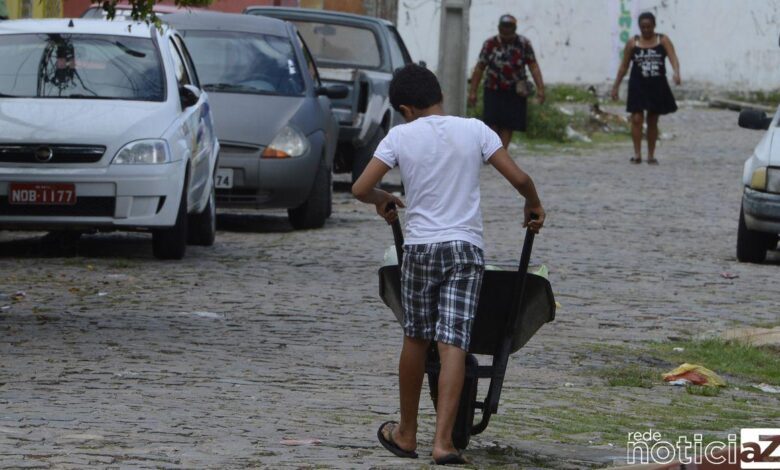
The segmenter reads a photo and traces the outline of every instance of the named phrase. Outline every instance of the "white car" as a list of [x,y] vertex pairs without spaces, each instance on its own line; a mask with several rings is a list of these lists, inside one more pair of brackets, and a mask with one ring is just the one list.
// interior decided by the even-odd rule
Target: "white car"
[[0,136],[0,230],[47,230],[79,232],[100,230],[152,231],[154,256],[163,259],[182,259],[188,243],[208,246],[214,243],[216,223],[214,177],[219,149],[206,92],[201,92],[195,69],[181,37],[176,30],[123,21],[53,19],[7,21],[0,23]]
[[739,118],[739,125],[745,128],[763,130],[768,130],[754,150],[753,155],[745,162],[743,174],[744,190],[739,220],[737,244],[737,257],[739,261],[756,263],[764,261],[768,250],[777,249],[780,227],[780,108],[772,118],[760,111],[752,110],[742,111]]

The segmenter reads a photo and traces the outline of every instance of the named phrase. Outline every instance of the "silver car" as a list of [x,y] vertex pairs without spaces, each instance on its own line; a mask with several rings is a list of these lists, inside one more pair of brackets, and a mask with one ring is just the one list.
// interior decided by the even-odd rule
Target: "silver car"
[[217,203],[222,207],[287,208],[291,225],[297,229],[320,228],[331,214],[332,195],[332,169],[338,137],[338,123],[332,112],[330,98],[346,97],[347,89],[343,86],[322,87],[315,64],[303,41],[292,24],[276,19],[243,15],[189,12],[165,16],[165,21],[180,31],[193,58],[204,89],[208,91],[215,119],[216,130],[221,146],[217,176]]

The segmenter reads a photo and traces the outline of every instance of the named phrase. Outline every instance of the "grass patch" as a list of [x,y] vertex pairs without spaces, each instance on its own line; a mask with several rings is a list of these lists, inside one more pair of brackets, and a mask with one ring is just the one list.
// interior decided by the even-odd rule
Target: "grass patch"
[[[662,359],[681,364],[685,362],[703,365],[719,374],[727,374],[753,382],[762,382],[774,385],[780,385],[780,351],[765,347],[758,347],[736,342],[729,342],[718,339],[711,339],[699,341],[684,341],[669,343],[650,343],[650,353]],[[683,348],[682,352],[674,351],[674,348]]]
[[643,367],[632,365],[631,366],[609,369],[603,372],[603,376],[606,380],[608,385],[612,387],[630,387],[651,388],[660,382],[660,372]]
[[[603,132],[600,126],[593,123],[587,112],[576,112],[570,115],[561,111],[558,105],[566,103],[593,103],[596,99],[586,88],[569,85],[552,85],[546,87],[546,103],[538,104],[533,96],[528,99],[528,124],[526,133],[514,133],[513,142],[519,145],[525,145],[532,150],[543,150],[546,146],[572,148],[591,148],[595,145],[619,141],[623,142],[629,134],[629,129],[619,129],[615,132]],[[482,119],[483,114],[483,86],[480,84],[476,106],[467,108],[467,117]],[[567,137],[567,130],[569,126],[590,138],[591,142],[572,140]]]
[[595,98],[593,94],[585,87],[573,85],[561,84],[545,87],[546,101],[556,103],[562,102],[577,103],[589,103],[593,102]]
[[774,107],[780,103],[780,90],[776,90],[772,91],[755,91],[735,92],[731,92],[726,95],[729,99],[764,105]]

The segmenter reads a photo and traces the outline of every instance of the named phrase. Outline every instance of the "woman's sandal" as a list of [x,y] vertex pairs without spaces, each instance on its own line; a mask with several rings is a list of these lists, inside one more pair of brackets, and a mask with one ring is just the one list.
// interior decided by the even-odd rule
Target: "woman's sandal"
[[658,165],[659,163],[659,161],[655,158],[648,158],[647,163],[650,165]]
[[640,159],[642,158],[632,157],[629,161],[634,164],[640,164],[642,160]]

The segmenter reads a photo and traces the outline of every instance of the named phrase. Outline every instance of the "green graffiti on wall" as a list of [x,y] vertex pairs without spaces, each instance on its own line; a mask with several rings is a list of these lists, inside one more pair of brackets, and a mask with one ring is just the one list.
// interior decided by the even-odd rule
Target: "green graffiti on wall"
[[[620,0],[620,13],[618,18],[619,34],[620,43],[623,47],[628,42],[631,33],[632,21],[631,11],[629,7],[631,0]],[[621,47],[619,54],[622,61],[624,48]]]
[[0,17],[5,17],[6,19],[9,15],[8,9],[6,4],[6,0],[0,0]]

